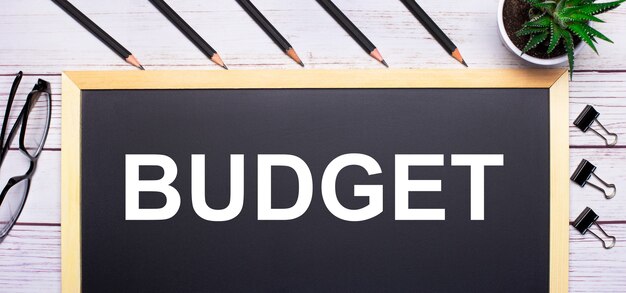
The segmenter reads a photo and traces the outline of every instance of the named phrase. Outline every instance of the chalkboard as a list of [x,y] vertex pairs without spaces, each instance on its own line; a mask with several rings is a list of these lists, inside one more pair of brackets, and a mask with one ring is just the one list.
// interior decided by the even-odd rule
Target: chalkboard
[[[104,77],[94,87],[90,73],[65,74],[80,91],[69,110],[80,126],[63,124],[63,135],[76,135],[74,150],[63,145],[64,161],[71,151],[77,168],[71,176],[78,193],[70,207],[64,207],[63,235],[75,232],[73,244],[64,243],[63,287],[85,292],[560,292],[567,289],[567,101],[567,80],[562,71],[506,71],[486,85],[463,83],[466,77],[480,78],[498,71],[467,72],[455,78],[452,70],[428,74],[440,75],[421,82],[412,81],[429,72],[411,71],[380,71],[282,72],[231,72],[225,77],[210,72],[212,82],[178,86],[179,72],[140,74],[124,83],[108,83],[119,78],[120,73],[97,73]],[[73,231],[66,231],[66,208],[78,215]],[[170,191],[140,186],[140,182],[158,182],[172,175],[171,181],[159,183]],[[202,205],[214,210],[226,209],[235,206],[233,212],[212,218]],[[64,120],[68,87],[64,82]],[[298,75],[307,82],[285,80]],[[447,79],[449,87],[435,84]],[[544,79],[528,79],[531,73]],[[238,194],[243,201],[238,212]],[[69,184],[64,171],[64,188]],[[76,245],[72,252],[65,245]],[[391,80],[381,86],[380,79]],[[200,200],[192,201],[194,192]]]

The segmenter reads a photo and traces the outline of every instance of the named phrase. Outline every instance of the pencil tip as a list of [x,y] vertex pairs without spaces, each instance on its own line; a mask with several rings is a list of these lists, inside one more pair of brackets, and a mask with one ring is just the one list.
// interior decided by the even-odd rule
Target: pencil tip
[[374,49],[374,50],[370,52],[370,56],[371,56],[375,59],[380,62],[388,68],[389,67],[385,60],[384,59],[381,54],[378,50],[379,49]]
[[127,62],[133,66],[134,66],[140,69],[141,70],[145,70],[138,60],[131,54],[124,60]]
[[468,67],[467,63],[465,62],[463,57],[461,56],[460,52],[457,47],[452,53],[451,52],[452,57],[465,66]]
[[218,54],[219,53],[214,53],[213,56],[210,57],[211,61],[213,61],[213,62],[227,70],[228,70],[228,68],[225,64],[221,58]]
[[293,48],[290,48],[284,52],[293,60],[301,66],[304,67],[304,64],[299,57]]

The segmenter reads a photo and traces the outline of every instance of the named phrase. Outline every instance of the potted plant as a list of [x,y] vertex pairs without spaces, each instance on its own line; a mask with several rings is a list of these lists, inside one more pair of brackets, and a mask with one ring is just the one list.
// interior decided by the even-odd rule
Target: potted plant
[[511,51],[525,60],[538,65],[552,65],[569,62],[570,76],[573,72],[575,55],[580,51],[585,44],[597,52],[595,45],[598,39],[613,43],[610,39],[591,26],[591,22],[604,22],[595,16],[616,8],[626,0],[598,3],[594,0],[500,0],[498,15],[499,30],[502,41]]

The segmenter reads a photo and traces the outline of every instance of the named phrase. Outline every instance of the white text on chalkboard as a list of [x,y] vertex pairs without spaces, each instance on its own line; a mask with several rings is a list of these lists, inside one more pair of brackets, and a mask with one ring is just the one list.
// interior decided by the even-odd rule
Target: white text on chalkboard
[[[181,204],[181,197],[177,190],[171,186],[177,175],[177,166],[173,159],[165,155],[155,154],[127,154],[125,164],[126,179],[125,196],[125,220],[167,220],[177,214]],[[313,179],[308,166],[305,161],[295,155],[281,154],[259,154],[257,158],[258,162],[258,220],[292,220],[301,216],[307,211],[313,196]],[[376,159],[364,154],[353,153],[342,155],[332,160],[326,168],[321,181],[321,190],[323,201],[330,212],[339,219],[355,222],[368,220],[383,212],[383,185],[354,185],[354,197],[369,197],[369,205],[359,209],[348,209],[339,202],[335,189],[337,176],[342,169],[349,166],[360,166],[370,175],[383,173]],[[444,166],[444,154],[396,154],[395,159],[395,220],[445,220],[445,209],[409,208],[409,192],[441,192],[442,180],[409,180],[409,166]],[[194,211],[204,220],[216,222],[228,221],[237,217],[243,208],[244,200],[244,154],[234,154],[230,155],[230,204],[224,209],[214,209],[208,206],[205,199],[205,155],[194,153],[191,157],[191,198]],[[470,220],[484,220],[484,181],[484,170],[486,166],[504,166],[504,154],[451,154],[451,166],[470,166]],[[287,167],[293,169],[297,175],[299,186],[296,203],[290,208],[272,208],[271,203],[272,167]],[[139,192],[162,193],[167,201],[162,208],[139,208]],[[139,180],[139,166],[157,166],[163,168],[163,177],[157,180]]]

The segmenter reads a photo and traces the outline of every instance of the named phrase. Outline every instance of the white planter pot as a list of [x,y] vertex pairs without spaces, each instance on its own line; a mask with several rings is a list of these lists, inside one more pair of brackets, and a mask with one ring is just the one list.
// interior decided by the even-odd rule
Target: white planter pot
[[[526,61],[537,65],[548,66],[560,64],[567,62],[568,59],[566,54],[548,59],[539,58],[531,56],[527,54],[522,54],[522,51],[518,48],[515,45],[510,39],[508,35],[504,26],[503,15],[503,11],[505,0],[500,0],[498,10],[498,26],[500,38],[504,45],[514,54],[518,56]],[[574,49],[574,54],[576,55],[584,48],[584,43],[580,42]]]

